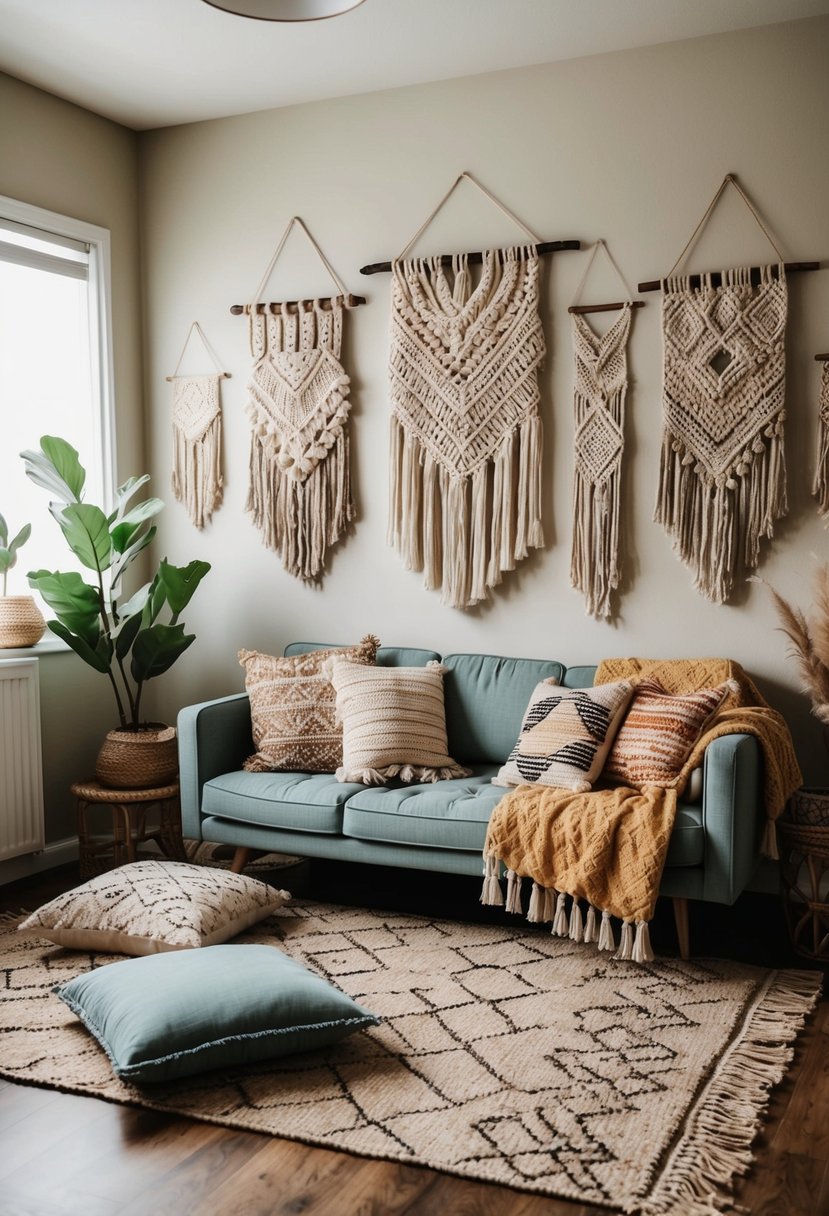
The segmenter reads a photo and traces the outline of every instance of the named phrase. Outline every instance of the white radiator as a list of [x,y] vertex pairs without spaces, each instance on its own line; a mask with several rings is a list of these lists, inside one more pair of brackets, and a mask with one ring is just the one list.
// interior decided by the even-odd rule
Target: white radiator
[[38,659],[0,659],[0,860],[38,851],[44,848],[44,818]]

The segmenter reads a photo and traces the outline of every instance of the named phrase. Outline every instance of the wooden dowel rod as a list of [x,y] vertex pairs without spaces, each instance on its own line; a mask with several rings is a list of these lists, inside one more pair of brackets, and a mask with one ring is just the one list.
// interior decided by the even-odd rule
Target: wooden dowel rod
[[816,354],[814,357],[816,361],[826,362],[829,361],[829,353],[823,353],[821,354]]
[[[534,246],[536,253],[540,256],[568,250],[578,250],[582,247],[580,240],[563,240],[551,242],[543,242]],[[364,266],[360,270],[360,274],[367,275],[391,271],[393,264],[389,261]],[[465,256],[469,264],[480,264],[484,258],[481,251],[467,253]],[[454,257],[459,255],[445,254],[440,256],[440,263],[444,266],[451,266]]]
[[[365,297],[349,294],[330,298],[310,299],[297,301],[258,303],[256,307],[256,312],[261,314],[268,313],[279,313],[285,308],[289,314],[296,314],[299,310],[306,311],[312,310],[315,306],[320,308],[324,311],[330,311],[335,303],[348,309],[357,307],[367,302]],[[250,305],[243,305],[235,304],[229,309],[232,314],[239,315],[250,312]]]
[[[784,263],[785,273],[795,273],[820,270],[820,264],[817,260],[808,262],[790,262]],[[662,289],[662,279],[638,283],[638,291],[643,292],[658,291]],[[712,286],[717,287],[721,285],[722,279],[722,271],[710,272]],[[702,276],[698,274],[693,274],[688,277],[692,289],[700,286]],[[756,275],[758,284],[760,273],[762,268],[758,266],[753,266],[749,269],[753,279]]]
[[195,378],[199,376],[205,376],[217,374],[219,378],[231,378],[231,373],[224,371],[216,373],[195,373],[190,376],[186,374],[169,375],[165,377],[166,381],[171,382],[180,378]]
[[645,306],[645,301],[618,302],[603,304],[569,306],[568,313],[581,315],[593,313],[613,311],[618,311],[627,306],[634,308],[640,308]]

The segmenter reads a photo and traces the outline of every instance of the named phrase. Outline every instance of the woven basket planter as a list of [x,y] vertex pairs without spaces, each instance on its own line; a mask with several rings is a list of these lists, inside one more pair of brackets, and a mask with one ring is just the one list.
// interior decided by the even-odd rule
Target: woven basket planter
[[807,958],[824,962],[829,960],[829,789],[813,790],[801,789],[792,796],[786,815],[777,822],[784,910],[792,944],[797,953]]
[[46,629],[46,623],[32,596],[0,596],[0,645],[2,649],[33,646],[39,641]]
[[176,728],[161,724],[152,724],[138,731],[112,730],[107,734],[96,761],[96,777],[101,784],[116,789],[135,790],[161,787],[176,779],[178,771],[178,760]]

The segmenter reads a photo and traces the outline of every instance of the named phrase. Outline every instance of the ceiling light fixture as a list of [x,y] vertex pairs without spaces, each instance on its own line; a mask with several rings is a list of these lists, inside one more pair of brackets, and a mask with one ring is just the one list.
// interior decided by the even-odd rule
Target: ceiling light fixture
[[319,20],[340,15],[359,6],[365,0],[204,0],[208,5],[235,15],[267,21],[284,22],[302,22]]

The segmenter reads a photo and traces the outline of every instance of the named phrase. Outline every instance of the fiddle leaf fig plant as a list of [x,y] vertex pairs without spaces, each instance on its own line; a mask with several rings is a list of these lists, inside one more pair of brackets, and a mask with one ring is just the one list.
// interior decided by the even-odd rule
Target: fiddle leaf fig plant
[[141,698],[146,682],[166,672],[194,640],[179,619],[210,566],[207,562],[193,561],[179,568],[162,559],[152,579],[125,599],[123,593],[124,578],[134,560],[152,542],[158,528],[151,522],[164,507],[158,497],[135,502],[136,495],[146,485],[150,476],[132,477],[117,489],[114,510],[107,514],[102,508],[82,501],[87,477],[77,451],[65,440],[51,436],[42,436],[39,450],[21,452],[28,478],[51,494],[50,509],[76,559],[93,574],[89,582],[78,572],[30,571],[27,580],[56,615],[47,625],[89,665],[109,678],[116,701],[121,729],[141,730]]
[[25,524],[13,538],[9,541],[9,530],[5,519],[0,513],[0,573],[2,573],[2,597],[7,596],[7,572],[16,565],[19,550],[28,539],[31,533],[31,524]]

